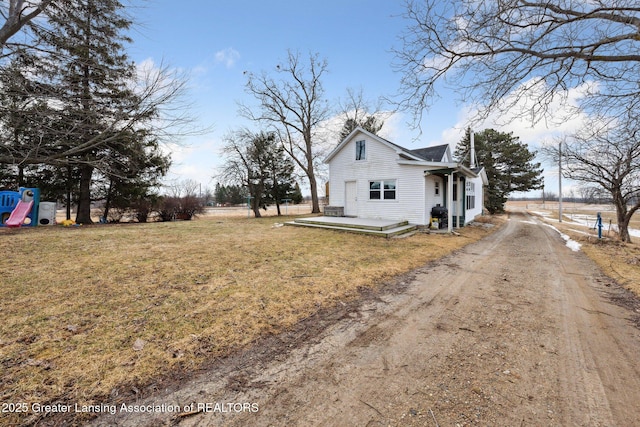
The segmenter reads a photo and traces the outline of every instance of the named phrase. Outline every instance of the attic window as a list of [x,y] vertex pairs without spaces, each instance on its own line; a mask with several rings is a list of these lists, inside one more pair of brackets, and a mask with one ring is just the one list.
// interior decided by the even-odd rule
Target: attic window
[[365,142],[366,141],[362,140],[360,141],[356,141],[356,156],[355,160],[357,161],[366,159],[366,147]]

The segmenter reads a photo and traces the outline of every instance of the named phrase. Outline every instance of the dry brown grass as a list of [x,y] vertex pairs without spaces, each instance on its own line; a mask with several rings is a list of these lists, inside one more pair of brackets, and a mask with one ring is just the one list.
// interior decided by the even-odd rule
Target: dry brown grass
[[619,283],[640,297],[640,246],[636,243],[623,243],[614,240],[608,239],[600,241],[591,238],[588,243],[584,243],[582,248],[588,256],[598,264],[605,274],[614,279]]
[[[409,238],[388,240],[375,237],[292,227],[274,227],[275,219],[207,218],[188,222],[98,226],[71,228],[57,227],[0,231],[0,250],[3,255],[1,278],[3,295],[0,305],[0,402],[59,403],[93,404],[114,400],[119,389],[142,386],[173,371],[196,369],[208,360],[248,344],[261,335],[277,333],[324,307],[358,296],[359,289],[374,286],[395,275],[409,271],[486,235],[489,231],[478,226],[461,229],[460,236],[417,234]],[[8,420],[20,422],[19,414]]]

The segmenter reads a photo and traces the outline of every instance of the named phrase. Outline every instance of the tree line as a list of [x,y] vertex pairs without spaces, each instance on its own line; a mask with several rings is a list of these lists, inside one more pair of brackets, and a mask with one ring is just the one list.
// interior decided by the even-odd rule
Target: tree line
[[[170,155],[160,148],[164,142],[177,136],[176,128],[189,122],[188,115],[175,116],[170,113],[184,93],[185,81],[162,66],[143,70],[129,59],[125,49],[132,40],[126,35],[132,24],[123,4],[116,0],[53,1],[33,2],[16,0],[2,5],[5,22],[0,33],[4,37],[3,54],[0,64],[0,186],[11,188],[28,185],[41,188],[43,199],[61,201],[67,208],[67,218],[71,217],[70,206],[77,205],[76,222],[91,223],[92,203],[99,200],[105,205],[104,217],[108,216],[109,210],[123,205],[138,204],[153,197],[171,163]],[[9,42],[11,35],[23,31],[20,44]],[[24,20],[38,12],[38,20]]]
[[[564,160],[563,176],[605,189],[615,203],[621,240],[630,241],[627,224],[640,207],[640,94],[638,90],[640,71],[640,9],[630,0],[578,2],[555,0],[539,3],[517,0],[453,0],[444,5],[438,0],[407,0],[404,18],[407,24],[393,65],[401,76],[400,89],[394,101],[399,110],[412,112],[416,127],[437,98],[437,89],[444,84],[456,90],[462,101],[478,107],[478,119],[497,113],[507,117],[564,122],[577,115],[586,116],[584,129],[562,136],[543,151],[550,160]],[[89,223],[92,199],[136,198],[149,194],[169,168],[170,158],[160,147],[182,116],[166,114],[166,106],[179,99],[185,83],[162,67],[141,78],[124,47],[131,41],[125,34],[132,24],[119,0],[11,0],[0,3],[3,20],[0,30],[0,177],[4,185],[29,182],[56,183],[44,193],[65,194],[66,202],[78,204],[77,221]],[[258,101],[259,108],[241,105],[239,114],[255,123],[272,138],[309,182],[313,213],[320,212],[317,173],[330,139],[319,136],[322,127],[335,113],[325,95],[322,81],[327,72],[327,60],[312,52],[307,59],[295,52],[291,52],[272,72],[247,72],[246,92]],[[235,178],[235,184],[258,189],[268,185],[260,165]],[[230,159],[249,158],[248,147],[227,150]],[[357,116],[358,108],[346,108],[361,125],[372,115]],[[556,114],[559,100],[569,109],[565,115]],[[246,145],[245,137],[228,144]]]
[[[133,63],[127,55],[127,47],[132,41],[127,35],[133,24],[119,0],[30,1],[12,0],[0,6],[5,21],[0,28],[2,55],[0,59],[0,186],[10,188],[27,185],[41,188],[42,198],[65,204],[70,219],[72,206],[77,206],[76,223],[92,223],[91,210],[97,201],[104,207],[102,217],[116,216],[127,207],[136,206],[142,211],[168,197],[160,198],[158,190],[171,165],[170,153],[162,146],[191,132],[189,115],[177,108],[185,94],[186,80],[164,66],[143,68]],[[289,52],[286,61],[277,67],[278,79],[268,74],[247,73],[247,92],[262,102],[257,110],[240,105],[240,114],[258,123],[264,130],[252,137],[239,129],[226,139],[227,164],[221,175],[226,186],[240,185],[247,193],[254,212],[258,215],[261,208],[273,202],[278,209],[281,202],[299,199],[298,171],[309,181],[313,212],[320,212],[317,171],[326,151],[336,141],[330,137],[318,138],[318,130],[333,112],[321,86],[328,62],[311,53],[307,63],[299,53]],[[352,121],[375,120],[357,109]]]

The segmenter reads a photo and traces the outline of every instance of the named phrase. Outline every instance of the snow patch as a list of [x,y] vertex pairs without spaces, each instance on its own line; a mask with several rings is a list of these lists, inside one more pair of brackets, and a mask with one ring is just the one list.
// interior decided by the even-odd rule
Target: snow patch
[[580,251],[581,247],[581,244],[573,240],[567,235],[563,233],[555,227],[549,224],[544,224],[547,226],[551,228],[560,234],[561,237],[565,240],[566,244],[566,246],[570,248],[572,251],[576,252]]
[[549,212],[543,211],[529,211],[532,213],[536,215],[542,216],[543,217],[547,217],[551,215]]

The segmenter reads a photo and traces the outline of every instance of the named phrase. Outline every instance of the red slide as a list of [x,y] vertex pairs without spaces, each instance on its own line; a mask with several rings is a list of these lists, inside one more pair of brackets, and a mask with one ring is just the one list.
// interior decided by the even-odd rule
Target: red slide
[[30,202],[19,201],[17,205],[5,223],[5,226],[10,227],[19,227],[23,225],[25,219],[30,212],[34,204],[33,200],[29,201]]

